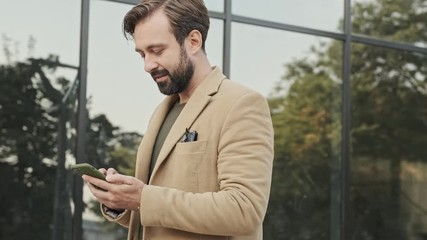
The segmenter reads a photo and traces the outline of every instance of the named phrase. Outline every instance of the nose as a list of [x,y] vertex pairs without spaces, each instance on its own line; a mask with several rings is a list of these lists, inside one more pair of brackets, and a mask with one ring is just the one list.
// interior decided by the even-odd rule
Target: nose
[[144,67],[145,71],[149,73],[151,72],[158,67],[158,65],[156,61],[152,58],[148,56],[145,56],[144,61]]

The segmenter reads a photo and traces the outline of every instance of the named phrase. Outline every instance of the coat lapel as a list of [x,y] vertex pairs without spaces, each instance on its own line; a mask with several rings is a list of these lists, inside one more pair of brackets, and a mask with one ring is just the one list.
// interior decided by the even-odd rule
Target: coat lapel
[[208,76],[197,88],[192,95],[184,108],[172,127],[164,143],[160,152],[157,160],[151,177],[155,176],[156,172],[175,146],[181,139],[185,132],[187,128],[193,131],[198,129],[191,129],[192,125],[199,115],[205,108],[208,104],[212,96],[217,92],[220,85],[222,81],[226,78],[216,66]]

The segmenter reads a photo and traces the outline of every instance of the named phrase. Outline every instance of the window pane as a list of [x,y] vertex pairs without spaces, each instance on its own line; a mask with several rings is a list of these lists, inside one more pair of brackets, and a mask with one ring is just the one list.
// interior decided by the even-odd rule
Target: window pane
[[425,213],[427,208],[427,196],[425,192],[427,180],[427,156],[426,152],[427,140],[427,69],[425,64],[427,60],[425,55],[409,53],[359,44],[354,44],[352,56],[352,140],[351,173],[352,179],[350,195],[351,221],[349,225],[351,230],[349,235],[351,239],[370,239],[387,240],[420,239],[425,238],[427,230],[427,218]]
[[135,51],[135,47],[132,40],[126,40],[122,32],[122,24],[123,18],[132,6],[130,5],[110,2],[106,1],[92,1],[90,7],[90,11],[88,75],[88,95],[91,98],[90,105],[92,115],[105,114],[112,123],[120,128],[124,131],[134,131],[143,133],[148,123],[148,118],[155,107],[155,103],[160,101],[164,97],[158,91],[156,85],[149,74],[144,71],[144,62]]
[[[155,103],[160,101],[163,97],[158,91],[156,85],[149,74],[145,73],[143,59],[136,53],[133,41],[125,38],[122,31],[122,23],[125,15],[134,5],[117,3],[106,1],[91,1],[90,6],[87,93],[89,100],[90,130],[87,134],[90,139],[99,139],[97,144],[88,147],[88,160],[98,167],[120,167],[122,173],[133,175],[136,150],[140,140],[140,136],[144,133],[150,115],[155,107]],[[118,225],[100,234],[98,238],[106,238],[105,234],[110,235],[115,234],[114,239],[124,239],[127,231]],[[84,214],[85,219],[92,220],[99,219],[99,214],[87,209]],[[83,195],[84,201],[95,200],[85,184]],[[132,132],[139,133],[138,138],[133,136]],[[128,166],[127,173],[124,166],[127,161]],[[112,126],[119,129],[112,130]],[[118,153],[121,157],[116,157]]]
[[352,8],[352,17],[353,25],[352,29],[354,33],[365,35],[371,37],[393,41],[409,43],[422,47],[427,47],[427,38],[426,34],[427,30],[426,20],[427,5],[425,0],[407,0],[403,1],[399,0],[384,1],[374,0],[354,0]]
[[[50,0],[28,1],[14,1],[0,0],[0,127],[0,173],[2,180],[0,187],[0,205],[1,239],[71,239],[66,234],[72,231],[72,225],[67,223],[72,220],[70,201],[71,197],[71,180],[71,173],[64,168],[66,160],[72,159],[74,140],[71,136],[71,131],[75,126],[75,113],[72,108],[76,98],[75,91],[65,95],[70,86],[75,82],[79,61],[80,1],[62,1]],[[55,191],[55,184],[61,192]],[[63,99],[66,104],[60,104]]]
[[208,36],[206,42],[206,52],[209,59],[211,65],[214,66],[218,66],[222,68],[223,60],[223,21],[221,20],[210,18],[210,26]]
[[[52,0],[41,0],[28,2],[18,1],[11,1],[3,2],[0,11],[0,28],[2,47],[7,47],[10,54],[6,56],[5,51],[0,52],[0,63],[5,63],[8,59],[12,61],[25,61],[28,57],[37,58],[45,58],[50,54],[58,55],[60,61],[77,67],[79,60],[79,54],[80,26],[79,22],[80,18],[80,2],[70,1],[64,1],[60,2]],[[34,11],[35,7],[39,10]]]
[[204,0],[206,6],[209,11],[223,12],[224,10],[224,0]]
[[275,131],[275,158],[272,189],[268,212],[264,225],[264,239],[313,239],[338,240],[340,226],[339,215],[341,181],[340,176],[341,120],[341,43],[327,39],[234,23],[232,27],[231,66],[231,79],[254,88],[269,98]]
[[343,0],[302,0],[298,1],[280,0],[270,0],[266,1],[252,0],[232,0],[232,10],[233,14],[254,18],[276,22],[301,26],[329,31],[342,32],[342,28],[338,24],[343,17]]

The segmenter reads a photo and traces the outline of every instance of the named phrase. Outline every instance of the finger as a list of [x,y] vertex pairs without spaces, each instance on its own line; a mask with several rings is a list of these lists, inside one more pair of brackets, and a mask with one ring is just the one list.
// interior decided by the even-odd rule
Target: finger
[[92,193],[93,195],[99,203],[106,204],[104,203],[109,202],[109,192],[105,191],[102,190],[95,186],[91,184],[88,184],[91,188],[93,192]]
[[89,183],[95,187],[99,188],[98,189],[98,190],[107,191],[110,189],[109,183],[105,181],[85,174],[81,177],[88,183]]
[[102,190],[96,186],[88,182],[85,182],[86,186],[87,186],[94,197],[100,202],[104,201],[100,198],[100,195],[104,192],[106,192]]
[[97,170],[99,171],[105,175],[106,175],[107,171],[105,168],[101,168]]
[[98,198],[99,193],[97,192],[101,191],[104,192],[104,190],[103,190],[97,186],[93,184],[89,183],[86,183],[88,187],[94,196]]
[[118,172],[113,168],[109,168],[107,171],[107,175],[118,174]]
[[108,175],[106,178],[108,182],[118,184],[125,184],[129,185],[133,184],[133,180],[134,178],[130,176],[119,174],[115,174],[111,175]]
[[93,195],[94,193],[94,185],[93,185],[90,183],[85,181],[86,186],[87,186],[92,193]]

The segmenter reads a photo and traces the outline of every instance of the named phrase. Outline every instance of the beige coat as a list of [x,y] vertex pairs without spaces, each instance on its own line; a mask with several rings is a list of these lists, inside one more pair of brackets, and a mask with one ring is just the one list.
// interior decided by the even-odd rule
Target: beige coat
[[[148,182],[148,171],[153,148],[157,134],[168,111],[178,96],[168,96],[157,108],[151,118],[146,132],[138,150],[136,166],[136,177],[149,184],[144,186],[141,197],[140,212],[130,211],[116,219],[107,218],[129,228],[128,239],[137,240],[138,230],[143,224],[144,239],[150,240],[201,239],[218,239],[249,240],[262,239],[262,223],[266,212],[270,189],[273,157],[273,129],[268,104],[263,96],[226,78],[217,67],[196,89],[172,127],[163,145],[151,177]],[[194,142],[180,142],[187,128],[198,133],[198,139]]]

